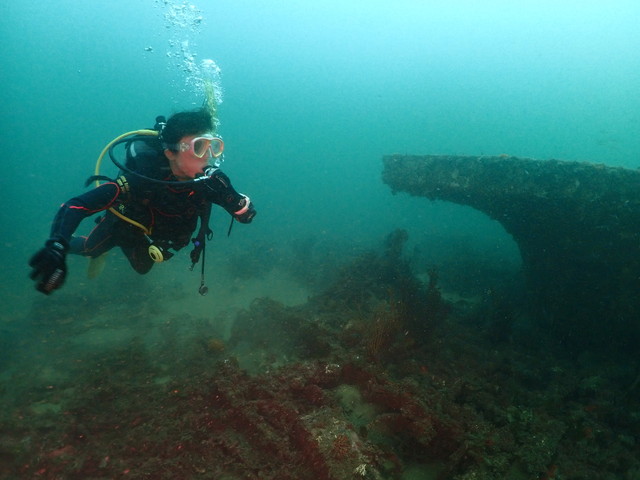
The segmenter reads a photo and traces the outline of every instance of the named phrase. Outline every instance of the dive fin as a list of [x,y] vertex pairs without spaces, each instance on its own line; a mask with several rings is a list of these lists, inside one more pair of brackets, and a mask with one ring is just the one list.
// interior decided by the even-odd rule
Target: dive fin
[[107,251],[101,255],[97,257],[89,259],[89,263],[87,272],[87,276],[89,279],[93,279],[100,275],[104,269],[106,262],[106,257],[108,253]]

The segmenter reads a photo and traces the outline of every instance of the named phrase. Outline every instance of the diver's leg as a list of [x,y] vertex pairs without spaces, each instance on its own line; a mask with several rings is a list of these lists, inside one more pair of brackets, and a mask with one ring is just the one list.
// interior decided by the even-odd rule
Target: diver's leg
[[104,253],[114,247],[116,243],[113,229],[114,223],[108,214],[98,220],[98,223],[87,236],[73,236],[70,243],[69,253],[96,258]]
[[121,245],[120,247],[129,261],[135,271],[140,274],[145,274],[149,272],[153,266],[154,262],[152,258],[150,257],[148,249],[149,245],[147,241],[141,236],[141,241],[134,244]]

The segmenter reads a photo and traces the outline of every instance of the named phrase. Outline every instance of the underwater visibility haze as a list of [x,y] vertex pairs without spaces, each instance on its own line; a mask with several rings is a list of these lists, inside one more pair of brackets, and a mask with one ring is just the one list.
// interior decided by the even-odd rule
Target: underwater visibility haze
[[[378,1],[155,0],[98,2],[26,0],[7,4],[0,19],[3,42],[1,141],[5,207],[0,214],[4,281],[0,283],[0,478],[431,479],[640,479],[640,357],[618,338],[587,339],[578,321],[564,338],[553,328],[560,320],[539,305],[532,309],[519,246],[498,220],[467,206],[394,192],[381,179],[383,155],[491,156],[586,162],[634,170],[640,168],[640,4],[634,2]],[[239,191],[249,194],[259,213],[251,225],[235,225],[228,237],[229,217],[215,206],[205,274],[210,293],[199,296],[200,266],[191,271],[187,248],[143,277],[133,272],[119,250],[110,251],[102,274],[89,279],[86,258],[69,257],[66,285],[49,297],[37,293],[28,277],[28,261],[48,237],[52,219],[61,203],[82,192],[103,147],[121,133],[152,127],[157,116],[201,107],[208,80],[215,90],[225,154],[223,168]],[[118,170],[105,159],[101,172],[114,177]],[[619,318],[637,333],[638,317]],[[80,225],[79,234],[91,230],[93,217]]]

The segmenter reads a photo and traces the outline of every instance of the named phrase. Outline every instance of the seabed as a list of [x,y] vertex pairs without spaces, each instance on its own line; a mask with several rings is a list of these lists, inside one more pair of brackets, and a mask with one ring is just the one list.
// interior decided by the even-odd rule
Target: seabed
[[[294,305],[266,296],[258,297],[243,309],[207,314],[177,312],[175,304],[186,304],[184,292],[180,298],[161,292],[123,285],[122,297],[98,302],[68,292],[37,302],[22,324],[23,334],[4,345],[0,421],[0,477],[10,479],[294,479],[458,479],[640,479],[640,423],[638,366],[621,352],[571,350],[523,310],[512,278],[476,271],[477,291],[455,291],[456,280],[444,268],[415,272],[405,254],[406,231],[392,232],[380,248],[360,254],[324,274],[311,258],[292,263],[287,274],[309,289],[308,299]],[[278,273],[264,275],[271,284]]]

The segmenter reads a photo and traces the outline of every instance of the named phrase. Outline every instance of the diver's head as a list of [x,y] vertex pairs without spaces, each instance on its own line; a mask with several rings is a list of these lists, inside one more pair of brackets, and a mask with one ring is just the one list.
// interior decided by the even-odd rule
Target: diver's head
[[160,137],[164,147],[175,152],[178,152],[178,145],[181,139],[188,135],[198,135],[212,132],[214,128],[213,119],[210,113],[205,109],[201,109],[176,113],[167,120]]
[[179,180],[187,180],[192,179],[202,174],[210,159],[219,157],[222,153],[223,147],[223,141],[211,134],[214,126],[211,114],[205,108],[200,110],[177,113],[168,119],[162,133],[161,141],[163,145],[165,155],[169,160],[172,172]]

